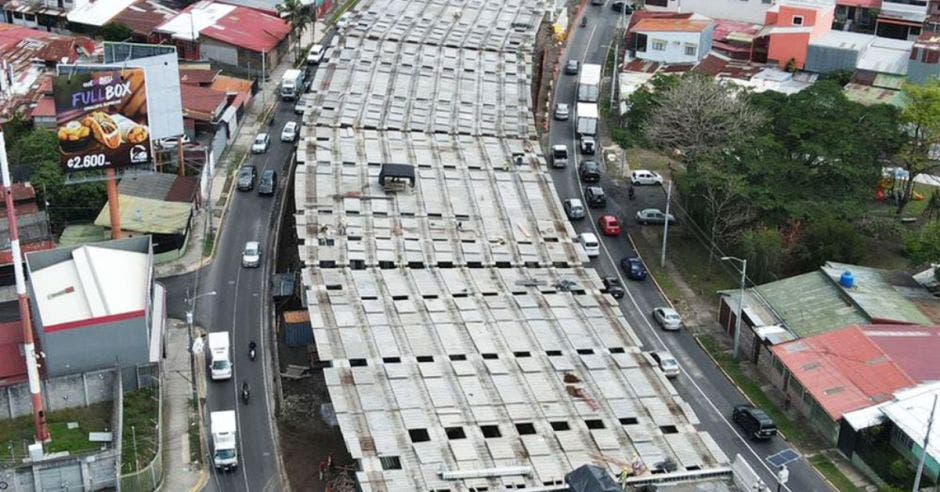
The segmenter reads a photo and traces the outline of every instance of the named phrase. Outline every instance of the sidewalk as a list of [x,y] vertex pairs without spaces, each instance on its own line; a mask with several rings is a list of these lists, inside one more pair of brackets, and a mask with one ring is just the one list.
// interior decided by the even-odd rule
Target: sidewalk
[[[190,444],[191,425],[195,425],[194,431],[199,432],[199,419],[192,405],[192,383],[194,379],[191,369],[188,329],[184,321],[170,319],[167,324],[166,341],[166,358],[164,364],[165,403],[164,414],[166,418],[164,423],[164,475],[161,490],[172,491],[200,490],[205,484],[209,476],[207,463],[193,462],[192,455],[205,457],[201,449],[191,453]],[[200,399],[204,394],[204,379],[201,369],[202,365],[197,363],[196,381],[201,382]]]
[[[216,163],[209,187],[209,201],[194,213],[190,235],[184,254],[179,258],[171,262],[155,265],[156,277],[160,278],[189,273],[199,269],[210,261],[215,249],[213,240],[212,251],[206,251],[207,219],[210,208],[212,213],[210,230],[214,237],[218,238],[225,216],[233,182],[226,183],[231,173],[236,170],[250,155],[250,148],[256,135],[263,131],[267,131],[267,114],[281,101],[277,94],[279,83],[284,72],[291,67],[288,60],[274,69],[266,82],[261,82],[259,92],[254,96],[250,106],[243,117],[235,138]],[[314,30],[307,29],[301,39],[301,52],[314,42]],[[318,21],[315,27],[317,35],[316,39],[322,39],[325,27]]]

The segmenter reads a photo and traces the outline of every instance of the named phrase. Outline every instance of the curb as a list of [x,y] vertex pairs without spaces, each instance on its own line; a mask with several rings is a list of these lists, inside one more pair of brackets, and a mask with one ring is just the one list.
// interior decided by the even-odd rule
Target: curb
[[[669,297],[664,291],[652,273],[649,273],[648,276],[653,282],[656,288],[669,307],[674,309],[675,307],[672,301]],[[638,249],[630,233],[627,233],[626,236],[630,244],[632,249],[645,265],[646,263]]]
[[190,492],[197,492],[204,488],[208,481],[209,474],[205,465],[200,473],[200,477],[196,484],[190,490]]

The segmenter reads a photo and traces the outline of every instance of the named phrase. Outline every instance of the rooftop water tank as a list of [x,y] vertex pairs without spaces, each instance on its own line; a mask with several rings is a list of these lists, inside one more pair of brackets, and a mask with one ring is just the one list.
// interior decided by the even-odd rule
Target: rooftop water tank
[[855,279],[853,274],[849,271],[844,271],[841,275],[839,281],[840,286],[847,289],[854,287],[855,283]]

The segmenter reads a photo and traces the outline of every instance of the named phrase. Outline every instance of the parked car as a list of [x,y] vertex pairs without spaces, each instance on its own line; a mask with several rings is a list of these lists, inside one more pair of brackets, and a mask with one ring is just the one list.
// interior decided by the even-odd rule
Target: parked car
[[600,166],[596,161],[590,160],[581,161],[579,168],[579,173],[582,181],[588,183],[599,182],[601,174]]
[[604,287],[610,295],[616,299],[620,299],[624,297],[625,291],[621,282],[618,277],[604,277],[602,280]]
[[297,139],[298,133],[298,124],[294,121],[288,121],[284,126],[280,137],[282,142],[293,142]]
[[622,268],[630,280],[643,280],[647,277],[648,273],[642,261],[637,257],[624,257],[620,263]]
[[251,165],[246,165],[239,169],[237,180],[237,189],[240,191],[249,191],[253,189],[255,180],[257,176],[257,172],[255,166]]
[[322,45],[318,44],[314,44],[308,53],[307,57],[306,62],[311,65],[315,65],[320,63],[324,60],[325,49]]
[[598,225],[605,236],[618,236],[621,232],[621,226],[618,219],[612,215],[603,215],[598,220]]
[[583,219],[586,215],[586,210],[581,200],[576,198],[566,199],[563,203],[563,207],[568,218],[572,220]]
[[248,268],[254,268],[260,265],[261,252],[259,241],[250,241],[245,243],[242,260],[242,266]]
[[605,2],[605,0],[591,0],[591,5],[603,5]]
[[658,323],[663,330],[670,331],[678,331],[682,325],[681,317],[675,309],[668,307],[658,307],[653,310],[654,320]]
[[646,170],[636,170],[631,173],[631,183],[634,185],[660,185],[663,183],[663,179],[661,175],[655,172]]
[[574,59],[569,59],[566,63],[564,69],[564,73],[567,75],[577,75],[579,71],[579,61]]
[[303,97],[299,97],[295,103],[294,108],[294,114],[304,114],[306,107],[306,99]]
[[734,407],[732,415],[732,420],[741,427],[750,438],[757,440],[766,440],[771,438],[777,434],[777,427],[773,420],[762,410],[749,404],[742,404]]
[[259,180],[258,189],[258,194],[266,196],[274,196],[276,189],[277,176],[275,171],[270,169],[262,172]]
[[579,240],[584,248],[588,257],[597,257],[600,253],[600,244],[596,235],[589,232],[579,234]]
[[183,134],[182,136],[172,137],[165,138],[157,141],[159,147],[166,149],[175,149],[181,141],[185,145],[190,143],[191,141],[187,135]]
[[347,11],[340,16],[336,23],[336,26],[339,32],[344,32],[351,25],[352,21],[352,13]]
[[551,156],[552,160],[552,167],[557,168],[562,168],[566,167],[568,160],[568,147],[562,143],[558,145],[552,145],[552,152]]
[[616,1],[610,6],[614,11],[629,15],[633,13],[633,8],[624,1]]
[[269,135],[266,133],[261,133],[257,135],[251,148],[252,153],[258,154],[265,153],[269,147],[270,143]]
[[661,351],[654,351],[650,353],[651,356],[665,376],[668,378],[674,378],[680,375],[679,365],[676,359],[667,351],[663,350]]
[[675,224],[677,219],[671,214],[666,214],[658,209],[652,208],[637,210],[636,217],[636,221],[641,224],[664,224],[668,220],[670,224]]
[[565,103],[556,103],[554,111],[554,118],[557,120],[568,120],[570,113],[569,105]]
[[596,142],[593,136],[582,136],[580,140],[580,150],[582,154],[590,155],[594,155],[596,151]]
[[588,206],[592,208],[602,208],[606,206],[606,196],[602,188],[598,186],[589,186],[585,188],[585,196]]

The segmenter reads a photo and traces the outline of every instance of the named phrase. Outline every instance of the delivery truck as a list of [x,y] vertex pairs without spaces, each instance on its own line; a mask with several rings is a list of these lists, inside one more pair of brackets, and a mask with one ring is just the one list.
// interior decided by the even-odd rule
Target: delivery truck
[[578,103],[576,111],[576,130],[578,137],[591,136],[595,136],[597,132],[598,118],[598,110],[596,104],[582,103]]
[[282,100],[293,100],[301,96],[304,90],[304,83],[305,71],[298,69],[287,69],[283,75],[280,87],[280,92]]
[[597,64],[584,64],[581,69],[577,91],[577,100],[580,102],[596,103],[598,100],[600,87],[601,73],[601,65]]
[[211,412],[210,417],[210,428],[212,439],[212,448],[214,466],[218,469],[224,471],[235,469],[238,465],[238,459],[236,435],[237,431],[236,414],[234,410]]
[[210,332],[208,336],[208,343],[210,351],[210,372],[212,380],[226,380],[232,378],[232,368],[230,344],[228,332]]

